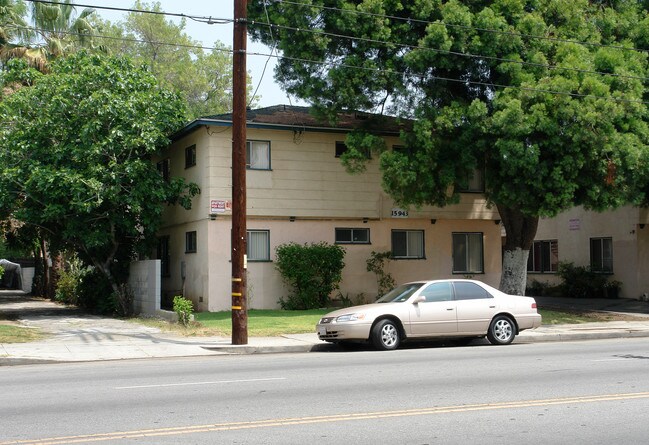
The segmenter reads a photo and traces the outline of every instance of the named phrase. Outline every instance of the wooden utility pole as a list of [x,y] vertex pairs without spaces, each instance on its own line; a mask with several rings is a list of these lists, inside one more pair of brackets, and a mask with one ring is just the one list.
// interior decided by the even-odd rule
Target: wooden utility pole
[[233,78],[232,151],[232,275],[232,345],[243,345],[248,344],[247,319],[246,284],[246,249],[247,239],[246,216],[246,78],[247,14],[247,0],[234,0],[233,62]]

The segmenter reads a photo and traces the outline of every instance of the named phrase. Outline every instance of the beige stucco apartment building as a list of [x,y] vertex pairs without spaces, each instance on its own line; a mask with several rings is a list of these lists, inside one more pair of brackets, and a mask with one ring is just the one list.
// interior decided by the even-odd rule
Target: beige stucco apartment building
[[[340,292],[348,298],[374,298],[377,293],[376,275],[366,271],[366,262],[372,251],[391,251],[394,258],[386,267],[397,281],[471,276],[492,285],[498,286],[501,272],[501,231],[496,210],[488,208],[478,185],[471,192],[463,193],[459,204],[443,208],[401,209],[382,190],[378,159],[369,159],[365,173],[353,175],[346,172],[338,156],[343,152],[346,133],[358,126],[364,126],[385,138],[388,149],[399,146],[399,127],[397,121],[369,115],[349,114],[342,116],[336,126],[316,121],[304,107],[277,106],[248,111],[247,228],[248,232],[247,287],[249,308],[277,308],[279,298],[289,293],[273,263],[276,246],[289,242],[306,243],[323,242],[343,244],[346,254]],[[200,185],[201,194],[195,198],[190,212],[173,206],[167,209],[159,239],[158,258],[162,259],[162,284],[163,302],[179,294],[191,299],[199,311],[229,310],[231,303],[231,281],[230,244],[232,192],[231,167],[232,136],[230,115],[222,115],[196,119],[175,136],[172,144],[157,161],[162,174],[183,177]]]
[[620,297],[638,299],[649,293],[649,210],[630,206],[626,206],[619,209],[603,212],[588,211],[581,207],[577,207],[563,213],[554,218],[542,219],[539,223],[534,245],[530,252],[530,260],[528,264],[528,285],[534,280],[544,283],[556,284],[560,281],[556,274],[558,262],[571,262],[578,266],[588,266],[593,270],[607,275],[610,279],[622,282]]

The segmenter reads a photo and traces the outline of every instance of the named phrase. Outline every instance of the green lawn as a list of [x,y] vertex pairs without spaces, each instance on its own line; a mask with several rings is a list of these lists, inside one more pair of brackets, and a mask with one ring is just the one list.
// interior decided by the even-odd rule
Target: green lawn
[[44,336],[39,331],[10,324],[6,324],[0,323],[0,343],[21,343],[35,341],[40,339]]
[[[252,337],[257,336],[278,336],[283,334],[302,333],[310,333],[315,331],[315,326],[321,316],[332,309],[321,309],[319,310],[297,311],[269,310],[249,310],[248,315],[248,335]],[[195,314],[195,319],[205,329],[207,334],[231,336],[231,312],[203,312]],[[569,324],[601,321],[603,319],[586,314],[582,315],[569,312],[554,311],[539,309],[543,317],[543,324]]]
[[[314,332],[316,324],[322,315],[326,314],[331,309],[322,309],[318,310],[293,311],[273,310],[252,310],[248,311],[248,336],[276,336],[287,333],[307,333]],[[195,320],[208,329],[213,329],[227,335],[231,335],[231,312],[203,312],[195,314]]]

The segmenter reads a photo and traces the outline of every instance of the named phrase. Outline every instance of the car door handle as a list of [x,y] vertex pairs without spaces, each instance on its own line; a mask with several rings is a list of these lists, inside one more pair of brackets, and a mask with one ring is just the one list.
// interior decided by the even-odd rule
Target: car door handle
[[447,308],[447,311],[452,311],[455,309],[453,308]]
[[492,309],[496,308],[496,306],[494,305],[490,305],[489,308]]

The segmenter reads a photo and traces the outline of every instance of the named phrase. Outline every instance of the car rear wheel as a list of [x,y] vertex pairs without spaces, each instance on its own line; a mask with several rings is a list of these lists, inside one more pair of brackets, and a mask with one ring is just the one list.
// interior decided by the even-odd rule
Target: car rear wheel
[[510,344],[513,340],[515,336],[515,326],[513,321],[508,316],[501,315],[494,318],[491,323],[487,336],[490,343],[496,345],[503,345]]
[[392,350],[397,349],[400,343],[400,332],[398,326],[393,321],[385,319],[380,321],[373,326],[371,333],[371,340],[373,344],[377,349],[386,350]]

